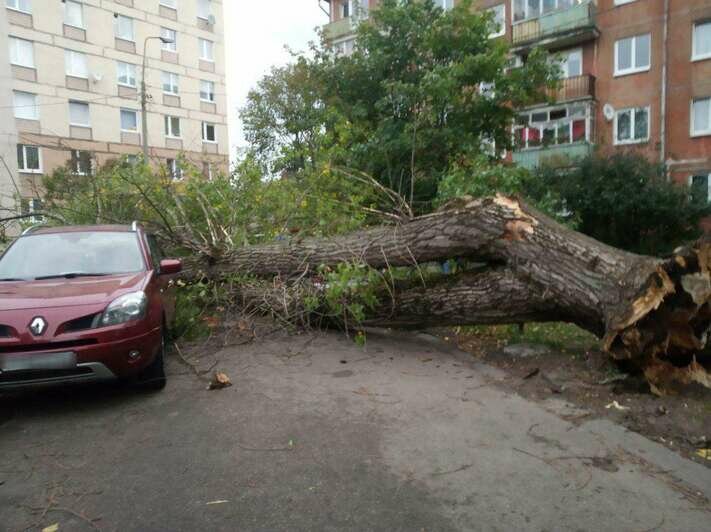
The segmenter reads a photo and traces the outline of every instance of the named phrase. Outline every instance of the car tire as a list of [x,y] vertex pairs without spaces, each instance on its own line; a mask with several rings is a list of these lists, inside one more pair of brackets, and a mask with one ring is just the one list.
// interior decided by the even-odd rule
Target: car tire
[[161,342],[159,350],[153,361],[136,376],[133,383],[140,389],[148,391],[155,391],[162,390],[166,384],[166,378],[164,368],[165,336],[164,332],[161,333]]

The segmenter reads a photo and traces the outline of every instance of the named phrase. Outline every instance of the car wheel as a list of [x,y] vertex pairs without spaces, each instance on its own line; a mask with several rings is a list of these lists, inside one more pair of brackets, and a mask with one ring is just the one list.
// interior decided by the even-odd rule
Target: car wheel
[[165,334],[166,333],[162,333],[160,349],[153,362],[143,370],[135,377],[134,384],[139,388],[145,390],[162,390],[166,384],[166,378],[164,370]]

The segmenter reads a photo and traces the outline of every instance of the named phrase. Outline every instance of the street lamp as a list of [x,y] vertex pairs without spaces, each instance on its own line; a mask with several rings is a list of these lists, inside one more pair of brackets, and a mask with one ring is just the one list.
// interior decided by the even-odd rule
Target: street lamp
[[148,159],[148,136],[147,113],[147,101],[148,97],[146,87],[145,77],[146,65],[146,52],[147,42],[152,39],[158,39],[164,44],[171,44],[175,42],[174,40],[160,36],[149,36],[144,39],[143,48],[142,70],[141,79],[141,109],[142,131],[142,141],[144,161],[147,163]]

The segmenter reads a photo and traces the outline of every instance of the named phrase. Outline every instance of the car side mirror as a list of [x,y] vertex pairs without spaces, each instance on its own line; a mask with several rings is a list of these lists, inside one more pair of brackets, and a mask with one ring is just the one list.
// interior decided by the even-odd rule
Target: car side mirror
[[176,274],[182,271],[182,261],[177,259],[164,259],[160,261],[160,275],[167,275]]

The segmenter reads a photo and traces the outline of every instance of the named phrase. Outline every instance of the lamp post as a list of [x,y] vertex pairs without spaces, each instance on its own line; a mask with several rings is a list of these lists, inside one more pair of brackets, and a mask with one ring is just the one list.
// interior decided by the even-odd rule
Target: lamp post
[[145,79],[146,65],[146,52],[147,42],[152,39],[157,39],[166,44],[170,44],[174,42],[174,40],[159,36],[149,36],[145,38],[143,45],[142,71],[141,76],[141,110],[142,132],[142,142],[144,162],[148,162],[148,136],[147,113],[147,102],[148,98]]

